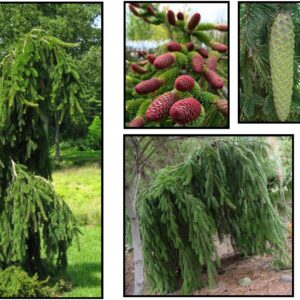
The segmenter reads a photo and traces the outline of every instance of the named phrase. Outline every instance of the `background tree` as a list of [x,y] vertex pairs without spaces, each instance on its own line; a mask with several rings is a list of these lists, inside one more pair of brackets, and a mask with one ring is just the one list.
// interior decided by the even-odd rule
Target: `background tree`
[[[80,43],[80,47],[68,50],[80,67],[80,73],[83,73],[82,82],[83,105],[83,118],[70,126],[71,122],[70,118],[66,117],[62,125],[59,121],[60,117],[58,112],[54,113],[50,115],[49,130],[51,143],[55,143],[56,154],[56,158],[59,159],[60,153],[59,143],[61,138],[84,138],[87,133],[87,129],[96,115],[99,115],[101,104],[101,55],[100,57],[101,49],[101,8],[99,4],[64,4],[60,3],[32,4],[23,3],[17,4],[0,4],[0,44],[1,48],[0,53],[0,60],[4,57],[11,45],[21,36],[34,28],[41,28],[45,30],[50,34],[67,42]],[[11,23],[11,27],[6,25]]]
[[[131,12],[128,9],[126,12],[126,38],[133,41],[150,40],[161,41],[169,38],[169,33],[166,27],[163,25],[154,26],[145,22],[143,19],[133,17]],[[154,4],[153,3],[154,7],[158,8],[158,4]]]

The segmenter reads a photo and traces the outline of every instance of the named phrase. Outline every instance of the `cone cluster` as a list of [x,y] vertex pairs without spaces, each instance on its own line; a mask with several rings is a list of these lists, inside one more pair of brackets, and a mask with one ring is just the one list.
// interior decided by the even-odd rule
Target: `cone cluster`
[[[133,15],[141,18],[148,23],[156,25],[165,23],[173,35],[174,39],[159,47],[156,53],[148,53],[143,50],[137,55],[143,59],[130,65],[128,77],[125,97],[131,102],[125,108],[132,113],[128,123],[132,128],[137,122],[139,126],[156,126],[151,122],[157,122],[163,126],[174,126],[178,124],[185,125],[199,118],[199,123],[205,120],[205,113],[210,106],[216,116],[209,118],[224,124],[227,123],[226,105],[228,106],[227,96],[220,91],[227,82],[227,70],[226,65],[229,60],[221,59],[228,51],[228,46],[214,40],[207,30],[217,30],[223,32],[228,30],[227,24],[201,24],[201,13],[194,13],[189,19],[181,12],[175,13],[171,10],[164,12],[159,12],[157,6],[143,3],[135,3],[130,8]],[[142,103],[136,106],[133,102],[135,98]],[[226,102],[220,102],[216,105],[216,100],[223,100]],[[145,101],[141,101],[141,96],[145,97]],[[225,67],[224,72],[218,72]],[[136,116],[131,112],[136,111]],[[130,110],[131,106],[135,108]]]

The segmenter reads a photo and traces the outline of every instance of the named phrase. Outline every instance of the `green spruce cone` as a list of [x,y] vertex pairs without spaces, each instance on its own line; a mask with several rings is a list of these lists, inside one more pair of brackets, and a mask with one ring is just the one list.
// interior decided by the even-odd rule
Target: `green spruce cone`
[[270,57],[271,73],[274,102],[278,118],[282,121],[285,121],[288,117],[292,100],[293,82],[293,70],[294,48],[294,36],[295,38],[292,16],[286,13],[279,13],[276,17],[271,30],[269,50]]

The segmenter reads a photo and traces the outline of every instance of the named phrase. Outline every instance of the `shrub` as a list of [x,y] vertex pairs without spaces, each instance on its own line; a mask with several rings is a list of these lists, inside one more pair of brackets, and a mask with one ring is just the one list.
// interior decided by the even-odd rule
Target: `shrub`
[[101,121],[99,116],[95,116],[93,120],[88,129],[87,139],[91,147],[92,148],[96,150],[97,148],[98,150],[100,146],[101,134]]
[[56,289],[55,287],[51,287],[47,286],[48,279],[42,281],[38,280],[38,276],[35,274],[32,278],[23,270],[19,267],[15,266],[11,266],[0,273],[0,294],[2,298],[11,297],[53,297],[57,296]]

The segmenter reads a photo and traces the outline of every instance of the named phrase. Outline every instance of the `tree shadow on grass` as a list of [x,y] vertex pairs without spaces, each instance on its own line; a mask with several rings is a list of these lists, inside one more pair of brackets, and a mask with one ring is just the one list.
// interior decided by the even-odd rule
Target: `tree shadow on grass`
[[67,279],[71,281],[74,288],[75,287],[100,287],[101,285],[101,262],[99,263],[76,263],[68,266],[67,277]]

